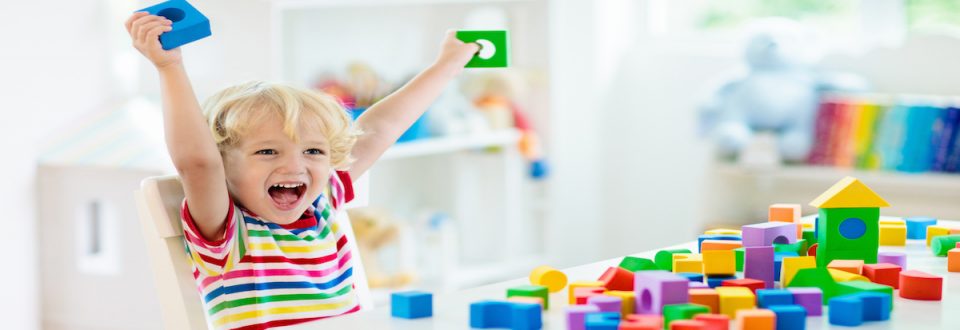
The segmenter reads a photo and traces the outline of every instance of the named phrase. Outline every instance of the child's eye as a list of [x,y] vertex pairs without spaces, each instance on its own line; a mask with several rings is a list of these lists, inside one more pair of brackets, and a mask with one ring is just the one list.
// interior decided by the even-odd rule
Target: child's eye
[[255,154],[262,155],[275,155],[276,153],[277,152],[273,149],[262,149],[264,150],[259,150],[255,152]]
[[311,148],[306,150],[305,153],[311,155],[323,155],[327,154],[323,150],[315,148]]

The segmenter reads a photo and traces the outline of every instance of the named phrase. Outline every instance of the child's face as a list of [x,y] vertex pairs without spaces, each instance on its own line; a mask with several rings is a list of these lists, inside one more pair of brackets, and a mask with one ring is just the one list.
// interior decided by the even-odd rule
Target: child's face
[[227,150],[224,155],[225,172],[229,191],[238,203],[264,219],[281,224],[288,224],[296,221],[324,189],[331,173],[328,142],[318,129],[309,129],[308,125],[301,124],[297,128],[298,143],[283,133],[283,124],[280,116],[270,116],[269,120],[253,125],[248,133],[239,139],[238,143]]

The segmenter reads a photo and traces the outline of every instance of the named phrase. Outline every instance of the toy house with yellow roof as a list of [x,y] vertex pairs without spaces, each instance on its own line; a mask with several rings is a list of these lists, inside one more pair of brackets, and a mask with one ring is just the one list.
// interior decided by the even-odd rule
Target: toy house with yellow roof
[[817,260],[818,267],[825,267],[833,260],[841,259],[846,260],[862,260],[866,263],[876,263],[879,243],[879,208],[888,207],[888,203],[867,186],[855,178],[851,177],[845,177],[812,201],[810,205],[819,208],[819,216],[817,224],[818,237]]

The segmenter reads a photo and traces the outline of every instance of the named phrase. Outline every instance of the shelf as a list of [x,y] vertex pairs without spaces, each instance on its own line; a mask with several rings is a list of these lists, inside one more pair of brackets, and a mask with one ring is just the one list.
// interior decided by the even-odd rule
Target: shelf
[[717,171],[722,174],[749,177],[760,177],[780,180],[799,181],[833,182],[845,176],[852,176],[869,183],[870,185],[936,188],[955,190],[960,188],[960,174],[940,173],[935,172],[915,173],[878,170],[862,170],[858,169],[803,165],[756,168],[743,167],[733,164],[717,164]]
[[497,3],[508,3],[531,2],[536,0],[271,0],[275,7],[281,9],[327,8],[344,7],[390,6],[430,5],[455,4],[468,4],[487,5]]
[[385,152],[381,159],[395,159],[415,157],[432,155],[479,149],[491,147],[501,147],[510,146],[517,143],[520,135],[518,131],[511,129],[486,133],[430,138],[400,143],[396,144]]

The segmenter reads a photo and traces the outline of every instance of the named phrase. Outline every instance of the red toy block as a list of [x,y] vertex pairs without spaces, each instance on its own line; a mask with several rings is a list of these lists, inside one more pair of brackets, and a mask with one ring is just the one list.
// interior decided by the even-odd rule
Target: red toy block
[[691,320],[678,320],[670,323],[670,330],[703,330],[707,329],[705,323],[701,321]]
[[929,300],[938,301],[942,299],[943,278],[938,276],[915,270],[909,270],[900,272],[899,291],[902,298],[917,300]]
[[699,314],[694,316],[694,320],[703,322],[707,324],[704,330],[728,330],[730,321],[730,319],[727,315],[721,314]]
[[619,323],[618,330],[663,330],[663,317],[659,315],[649,315],[629,314]]
[[725,280],[721,282],[721,286],[736,287],[747,287],[755,294],[757,289],[765,289],[765,282],[758,280],[745,278],[743,279]]
[[587,303],[587,298],[597,295],[602,295],[606,290],[602,287],[582,287],[574,289],[574,297],[576,305],[583,305]]
[[831,269],[835,269],[859,275],[862,275],[862,269],[864,265],[864,260],[847,260],[837,259],[832,261],[828,264],[827,268]]
[[960,243],[958,243],[958,248],[951,249],[948,253],[948,272],[960,272]]
[[888,263],[880,263],[876,264],[867,264],[863,266],[863,275],[873,282],[879,284],[887,285],[892,287],[895,289],[899,289],[899,277],[901,270],[900,266]]
[[808,248],[807,252],[807,256],[811,256],[816,257],[817,253],[818,243],[814,243]]
[[602,282],[605,288],[612,291],[634,291],[634,273],[619,267],[609,267],[601,276],[598,281]]

